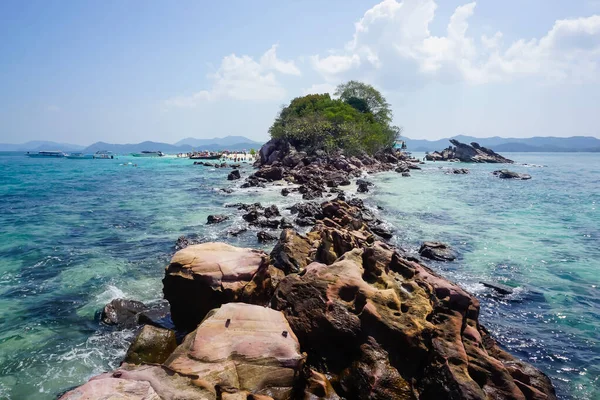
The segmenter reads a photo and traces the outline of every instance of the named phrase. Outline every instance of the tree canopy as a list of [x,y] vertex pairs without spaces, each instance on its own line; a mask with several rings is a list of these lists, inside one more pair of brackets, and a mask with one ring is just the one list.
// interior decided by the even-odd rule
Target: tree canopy
[[382,95],[374,87],[355,81],[339,85],[336,92],[340,99],[332,99],[329,94],[311,94],[293,99],[288,106],[283,107],[269,131],[272,138],[284,139],[300,150],[311,152],[322,150],[329,153],[339,150],[349,155],[354,155],[363,153],[372,154],[393,147],[401,132],[400,128],[390,125],[392,117],[390,106]]

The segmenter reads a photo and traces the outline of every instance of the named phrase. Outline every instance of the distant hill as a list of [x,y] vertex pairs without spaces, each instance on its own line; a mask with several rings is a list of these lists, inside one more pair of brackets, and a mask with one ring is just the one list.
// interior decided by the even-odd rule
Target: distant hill
[[85,148],[85,146],[76,145],[63,143],[59,143],[50,141],[31,141],[26,143],[20,144],[0,144],[0,151],[44,151],[52,150],[71,151],[79,151]]
[[112,153],[122,154],[145,151],[161,151],[168,154],[183,153],[189,152],[195,150],[207,150],[212,151],[227,150],[231,151],[238,150],[249,150],[252,148],[259,149],[262,143],[254,142],[232,143],[228,144],[216,143],[196,145],[194,146],[188,144],[178,145],[156,142],[147,141],[142,143],[132,144],[113,144],[102,142],[97,142],[82,150],[86,153],[92,153],[103,150],[114,152]]
[[463,143],[477,142],[482,146],[491,148],[495,151],[500,152],[596,152],[600,151],[600,139],[594,137],[584,136],[575,136],[566,138],[552,137],[510,138],[493,137],[489,138],[477,138],[469,136],[460,135],[449,138],[434,141],[404,138],[409,151],[413,151],[420,152],[442,150],[450,145],[449,139],[455,139]]
[[190,138],[192,137],[186,138],[174,144],[176,146],[182,146],[187,145],[198,148],[203,148],[203,146],[221,145],[222,146],[238,145],[241,144],[246,143],[249,145],[246,147],[253,147],[258,148],[262,146],[262,143],[254,141],[243,136],[226,136],[222,138],[204,139]]
[[135,144],[114,144],[103,142],[98,142],[86,147],[84,146],[46,141],[32,141],[21,144],[0,144],[0,151],[13,151],[34,152],[46,150],[57,150],[68,152],[81,151],[87,153],[94,153],[102,150],[111,151],[118,154],[125,154],[133,152],[138,152],[146,150],[155,151],[160,151],[171,154],[189,152],[193,150],[207,150],[211,151],[226,150],[232,151],[237,150],[249,150],[253,148],[258,150],[263,144],[241,136],[228,136],[223,138],[203,139],[187,138],[173,144],[158,142],[147,141]]

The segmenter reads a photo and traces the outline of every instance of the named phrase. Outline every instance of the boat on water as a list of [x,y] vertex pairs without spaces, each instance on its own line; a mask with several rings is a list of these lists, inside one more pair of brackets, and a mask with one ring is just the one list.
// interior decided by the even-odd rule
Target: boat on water
[[165,154],[160,151],[143,151],[140,153],[132,153],[132,156],[137,157],[163,157],[164,155]]
[[33,153],[27,152],[26,155],[33,158],[62,158],[66,156],[65,152],[59,151],[41,151],[37,153]]
[[194,152],[188,157],[191,159],[199,159],[212,160],[219,159],[222,157],[223,153],[219,152]]
[[94,159],[114,159],[114,155],[112,152],[108,151],[97,151],[93,156]]
[[91,154],[86,154],[79,152],[75,152],[73,153],[67,154],[65,157],[68,159],[93,159],[93,155]]

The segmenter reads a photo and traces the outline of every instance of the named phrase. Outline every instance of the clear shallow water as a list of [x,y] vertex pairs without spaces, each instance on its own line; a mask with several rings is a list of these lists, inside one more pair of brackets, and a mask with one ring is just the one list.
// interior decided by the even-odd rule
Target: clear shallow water
[[[56,160],[35,159],[0,154],[0,399],[47,399],[119,363],[133,334],[128,331],[115,331],[98,325],[96,313],[105,303],[119,296],[150,302],[161,298],[163,269],[172,254],[176,238],[183,234],[260,248],[253,229],[236,238],[225,236],[228,228],[243,224],[239,213],[222,207],[225,203],[241,201],[288,206],[300,200],[294,196],[283,198],[277,188],[241,191],[226,195],[217,188],[240,184],[226,181],[228,171],[191,165],[191,160],[178,159]],[[421,240],[439,240],[452,244],[461,255],[457,261],[445,264],[435,263],[431,266],[476,294],[482,303],[482,321],[511,353],[533,363],[552,377],[562,398],[597,399],[600,395],[600,212],[600,154],[514,154],[510,157],[522,163],[545,165],[541,168],[515,166],[510,169],[532,174],[531,181],[506,181],[491,177],[492,165],[472,165],[470,175],[445,175],[443,169],[456,164],[430,163],[407,179],[393,172],[371,176],[377,187],[365,198],[368,204],[384,206],[381,216],[397,229],[396,244],[415,253]],[[483,280],[502,283],[515,288],[514,294],[500,298],[478,282]],[[224,224],[205,226],[208,214],[232,212],[232,219]],[[125,162],[138,163],[137,167],[119,165]]]

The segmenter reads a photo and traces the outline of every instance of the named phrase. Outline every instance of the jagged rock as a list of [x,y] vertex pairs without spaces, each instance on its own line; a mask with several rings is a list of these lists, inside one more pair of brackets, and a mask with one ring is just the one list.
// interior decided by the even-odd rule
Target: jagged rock
[[236,180],[241,178],[241,175],[239,170],[237,169],[235,169],[229,173],[227,177],[228,180]]
[[128,349],[124,362],[132,364],[153,363],[159,364],[165,362],[177,346],[175,331],[155,327],[150,325],[145,325],[138,334]]
[[279,228],[280,220],[263,218],[259,218],[256,222],[255,225],[264,228],[276,229]]
[[238,228],[232,229],[227,232],[228,235],[236,237],[245,232],[248,230],[246,227],[242,227]]
[[466,168],[454,168],[448,172],[446,173],[457,174],[468,174],[471,172]]
[[306,400],[315,400],[319,399],[324,400],[340,400],[340,398],[335,391],[326,375],[311,369],[308,374],[306,386],[303,399]]
[[269,167],[264,167],[255,172],[254,176],[265,179],[268,181],[274,181],[283,179],[285,171],[284,168],[276,166],[271,166]]
[[175,249],[178,250],[182,249],[190,245],[199,243],[199,240],[186,237],[187,236],[180,236],[177,240],[175,244]]
[[453,261],[457,256],[455,252],[446,244],[439,242],[424,242],[421,246],[419,250],[419,254],[424,257],[435,260],[442,261]]
[[170,313],[170,308],[168,302],[163,300],[156,304],[151,305],[145,310],[140,312],[137,316],[137,321],[139,325],[151,325],[159,328],[168,329],[175,329]]
[[288,196],[290,192],[291,191],[287,188],[283,188],[281,191],[281,195],[286,196]]
[[260,215],[258,211],[256,210],[252,210],[242,216],[242,218],[248,222],[252,223],[257,221],[259,219]]
[[390,239],[394,236],[393,235],[392,231],[386,227],[380,224],[376,225],[370,226],[371,231],[377,235],[385,239]]
[[531,175],[527,174],[522,174],[504,169],[504,170],[493,171],[493,175],[497,176],[502,179],[510,179],[523,180],[527,180],[531,179]]
[[357,188],[357,192],[361,193],[365,193],[369,191],[369,186],[367,183],[361,182],[363,183],[359,183]]
[[548,378],[538,371],[529,372],[525,366],[517,368],[528,378],[515,378],[519,373],[513,370],[515,359],[500,350],[477,322],[479,307],[477,300],[457,286],[436,275],[426,267],[405,259],[390,247],[376,242],[372,247],[356,248],[346,253],[330,265],[314,262],[307,266],[302,274],[289,274],[279,284],[272,299],[272,306],[283,312],[304,349],[309,349],[308,365],[326,372],[339,383],[339,395],[346,398],[396,399],[488,399],[491,392],[495,398],[512,399],[543,398],[529,395],[542,393],[554,400],[554,391]]
[[258,241],[261,242],[267,242],[277,240],[277,237],[270,234],[270,233],[263,231],[259,231],[257,234]]
[[480,281],[480,283],[484,286],[492,289],[498,293],[504,295],[509,295],[513,293],[513,289],[505,285],[504,285],[497,283],[488,282],[484,281]]
[[310,262],[308,258],[311,251],[311,245],[308,239],[291,229],[284,229],[281,234],[277,244],[275,246],[270,254],[273,265],[286,273],[299,272]]
[[228,208],[236,208],[239,210],[249,211],[254,210],[262,210],[263,208],[261,204],[262,203],[256,202],[258,203],[240,203],[226,204],[225,207]]
[[165,364],[171,370],[184,376],[197,376],[203,387],[232,388],[231,392],[242,391],[259,395],[269,396],[275,399],[291,399],[296,381],[304,362],[296,336],[281,312],[260,306],[238,303],[230,303],[211,311],[195,331],[189,334]]
[[298,203],[292,206],[290,210],[292,214],[298,214],[298,218],[304,218],[308,217],[315,218],[322,218],[322,208],[318,203],[314,202],[307,202],[303,203]]
[[148,307],[143,303],[135,300],[119,299],[114,299],[103,308],[101,315],[101,321],[108,325],[116,325],[122,327],[132,327],[138,324],[137,317],[139,313],[148,309]]
[[455,147],[451,146],[441,152],[436,152],[426,155],[426,159],[432,161],[450,161],[457,160],[463,162],[488,163],[514,163],[514,162],[496,153],[490,149],[481,146],[477,143],[473,142],[470,145],[462,143],[454,139],[450,139],[451,144]]
[[265,208],[263,212],[264,212],[265,219],[266,218],[270,218],[278,216],[280,216],[280,213],[278,208],[276,205],[272,205],[270,206]]
[[229,219],[230,218],[226,215],[221,215],[223,214],[219,215],[209,215],[207,218],[207,224],[217,224]]
[[[244,292],[245,287],[256,277],[269,280],[269,276],[263,276],[258,273],[268,268],[268,257],[264,252],[247,248],[239,248],[227,244],[211,242],[190,246],[176,253],[167,267],[163,281],[163,291],[165,299],[170,302],[172,319],[178,329],[188,331],[194,329],[204,317],[208,311],[223,304],[234,301],[242,301],[247,297],[255,294]],[[257,293],[255,297],[268,296],[268,293]]]

